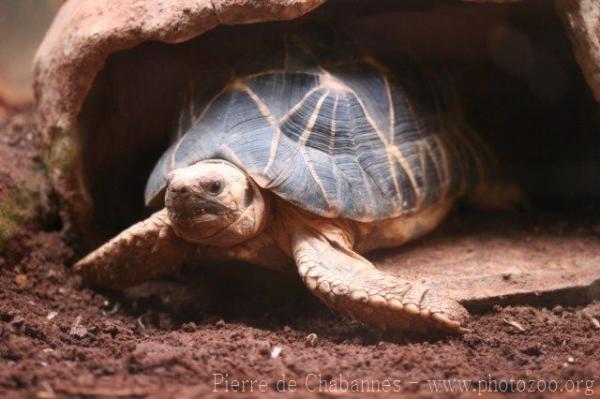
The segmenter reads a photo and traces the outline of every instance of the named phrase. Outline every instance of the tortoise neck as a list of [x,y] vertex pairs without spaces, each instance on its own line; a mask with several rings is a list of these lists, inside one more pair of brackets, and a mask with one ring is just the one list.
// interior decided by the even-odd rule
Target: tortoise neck
[[321,236],[330,242],[346,248],[353,248],[356,236],[353,222],[343,218],[329,218],[317,215],[297,207],[282,199],[276,198],[274,202],[274,219],[271,227],[273,238],[280,249],[289,256],[293,257],[294,240],[296,240],[300,232],[310,231],[314,236]]

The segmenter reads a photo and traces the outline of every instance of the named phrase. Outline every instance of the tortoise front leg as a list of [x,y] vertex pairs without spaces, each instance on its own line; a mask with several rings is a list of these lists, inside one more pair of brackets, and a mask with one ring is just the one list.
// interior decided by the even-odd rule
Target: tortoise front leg
[[351,249],[345,240],[333,238],[340,235],[332,234],[332,228],[325,234],[310,227],[295,224],[291,232],[291,250],[301,277],[309,289],[331,308],[351,318],[378,329],[392,331],[422,331],[437,329],[460,331],[461,324],[468,318],[468,312],[457,302],[437,292],[429,290],[427,285],[401,279],[377,270],[374,265]]
[[160,277],[178,271],[194,246],[175,235],[167,215],[167,211],[164,209],[155,213],[148,218],[130,227],[76,263],[74,267],[76,271],[82,275],[85,281],[91,285],[115,289],[120,289],[140,283],[146,280]]

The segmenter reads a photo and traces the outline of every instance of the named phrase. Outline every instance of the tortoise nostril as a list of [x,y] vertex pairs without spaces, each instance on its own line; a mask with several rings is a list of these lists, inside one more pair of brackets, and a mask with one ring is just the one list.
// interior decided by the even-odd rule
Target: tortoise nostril
[[188,194],[189,190],[189,188],[185,185],[171,185],[170,188],[171,192],[179,195]]

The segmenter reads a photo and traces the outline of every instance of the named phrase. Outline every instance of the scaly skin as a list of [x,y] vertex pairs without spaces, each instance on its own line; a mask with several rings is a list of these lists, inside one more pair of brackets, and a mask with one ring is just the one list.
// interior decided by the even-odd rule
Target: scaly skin
[[385,331],[425,331],[433,328],[460,332],[461,325],[468,317],[468,312],[457,302],[437,292],[430,291],[427,285],[408,281],[379,271],[367,260],[353,250],[354,237],[350,222],[339,220],[330,220],[313,216],[288,205],[278,207],[283,216],[277,219],[286,221],[285,228],[289,233],[289,250],[296,262],[300,276],[311,292],[321,299],[325,304],[349,318],[357,320],[371,327]]
[[[347,317],[361,322],[378,330],[398,332],[403,331],[416,331],[421,332],[433,329],[458,331],[469,314],[462,306],[449,298],[429,290],[426,285],[408,281],[379,271],[367,260],[352,250],[354,239],[351,224],[345,220],[328,219],[308,214],[286,203],[278,202],[276,223],[267,230],[279,247],[295,260],[300,276],[311,292],[331,308]],[[88,283],[97,286],[119,289],[173,273],[179,269],[196,245],[186,241],[175,234],[165,208],[145,220],[132,226],[78,262],[74,267]],[[212,248],[211,251],[225,251],[230,254],[236,252],[229,249]],[[240,245],[253,248],[245,243]],[[249,255],[244,252],[246,261]]]
[[[300,276],[311,292],[336,311],[376,329],[396,332],[438,329],[460,331],[462,322],[468,317],[467,311],[455,301],[419,282],[412,282],[381,272],[355,251],[355,246],[367,248],[377,246],[365,239],[364,228],[349,220],[324,218],[302,210],[280,199],[274,199],[272,207],[268,206],[270,199],[249,179],[233,165],[221,162],[203,162],[189,167],[171,176],[167,194],[167,207],[143,221],[132,226],[77,263],[75,267],[91,284],[113,288],[121,288],[177,271],[195,248],[204,247],[215,253],[265,265],[264,253],[285,254],[295,260]],[[385,221],[380,226],[402,243],[434,228],[444,216],[451,202],[430,210]],[[393,241],[384,234],[385,241],[389,244]]]
[[194,246],[175,235],[168,218],[166,208],[155,213],[148,218],[130,227],[76,263],[74,267],[76,271],[82,275],[86,282],[92,285],[115,289],[122,289],[151,279],[155,279],[178,271]]

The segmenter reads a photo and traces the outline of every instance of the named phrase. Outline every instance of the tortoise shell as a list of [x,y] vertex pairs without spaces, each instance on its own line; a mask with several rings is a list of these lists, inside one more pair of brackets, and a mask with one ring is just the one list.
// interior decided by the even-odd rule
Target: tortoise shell
[[359,221],[372,221],[397,216],[460,194],[482,176],[479,142],[470,137],[447,96],[425,68],[408,59],[396,60],[393,68],[388,68],[371,57],[363,55],[352,46],[330,43],[296,34],[282,37],[280,48],[270,53],[269,65],[253,71],[248,62],[239,66],[224,79],[205,79],[202,85],[192,83],[180,119],[177,137],[155,167],[146,186],[145,199],[147,205],[161,203],[169,171],[208,159],[225,159],[247,172],[261,187],[306,210],[325,217],[341,217]]

